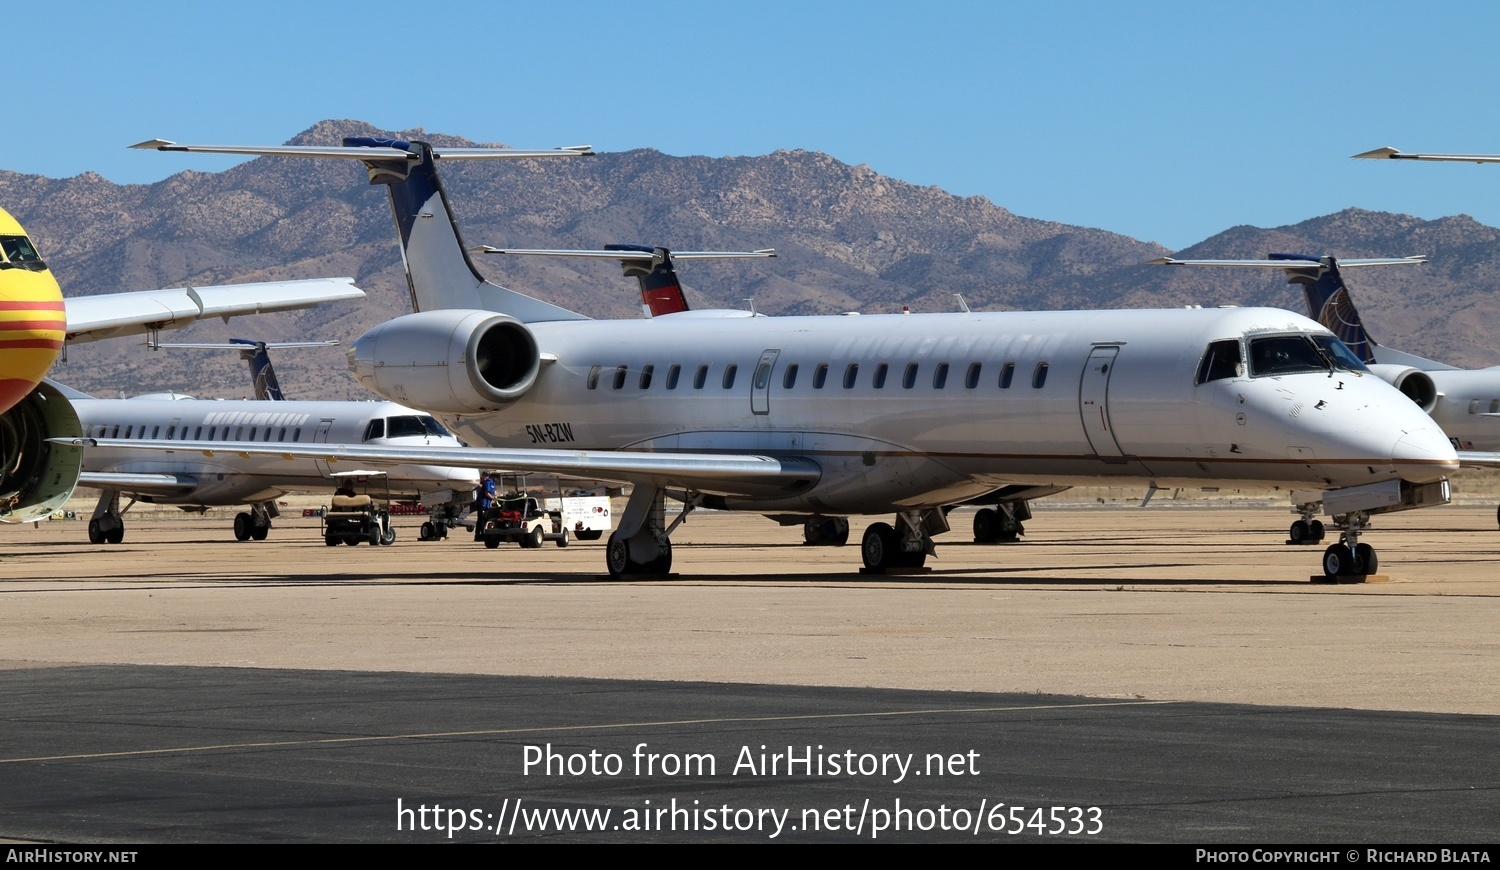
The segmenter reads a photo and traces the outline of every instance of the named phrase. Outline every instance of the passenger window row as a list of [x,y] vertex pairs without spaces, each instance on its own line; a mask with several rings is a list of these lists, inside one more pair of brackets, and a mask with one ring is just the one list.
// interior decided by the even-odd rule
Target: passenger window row
[[[902,368],[900,383],[902,389],[910,390],[917,387],[924,364],[931,367],[930,386],[936,390],[947,389],[951,363],[925,364],[911,361]],[[608,367],[593,365],[586,379],[587,390],[597,390],[606,371],[611,390],[623,390],[629,386],[631,370],[627,364]],[[984,363],[972,361],[964,371],[963,386],[969,390],[979,389],[982,382]],[[870,386],[876,390],[885,390],[891,365],[883,362],[871,367]],[[839,381],[844,389],[853,389],[858,385],[861,363],[852,362],[845,365]],[[1007,390],[1012,387],[1017,363],[1007,362],[1001,366],[996,383],[998,389]],[[780,389],[791,390],[797,386],[800,373],[799,363],[789,363],[784,368]],[[831,364],[821,363],[813,368],[811,383],[813,390],[823,390],[827,385]],[[651,389],[656,366],[648,364],[638,369],[635,385],[638,390]],[[758,366],[753,379],[753,387],[758,390],[767,388],[770,382],[772,364],[763,362]],[[1030,382],[1033,389],[1044,388],[1050,366],[1049,362],[1038,362],[1032,372]],[[703,390],[707,384],[710,366],[705,364],[697,366],[692,379],[692,390]],[[669,391],[678,389],[682,366],[674,363],[667,370],[664,387]],[[730,364],[724,368],[720,383],[722,389],[729,390],[735,387],[738,365]]]
[[184,425],[180,429],[174,425],[168,426],[163,439],[161,425],[150,426],[150,431],[144,424],[138,428],[131,424],[122,426],[118,424],[92,424],[86,433],[86,437],[132,440],[228,441],[301,442],[302,427],[274,426],[199,426],[192,427]]

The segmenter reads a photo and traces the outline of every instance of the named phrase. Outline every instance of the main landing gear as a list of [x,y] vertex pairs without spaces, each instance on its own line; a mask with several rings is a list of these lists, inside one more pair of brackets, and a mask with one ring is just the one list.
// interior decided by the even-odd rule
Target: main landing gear
[[1016,501],[1000,502],[993,508],[984,508],[976,512],[973,522],[973,539],[975,543],[1015,543],[1025,532],[1023,521],[1031,518],[1028,501]]
[[864,533],[861,548],[865,573],[885,573],[892,570],[915,570],[923,568],[928,555],[935,555],[933,536],[950,530],[945,513],[942,509],[902,511],[896,515],[894,526],[880,521],[869,526]]
[[120,497],[117,491],[103,490],[88,524],[88,539],[91,544],[120,544],[123,540],[125,528],[122,516],[136,501],[132,499],[122,510],[120,506]]
[[670,534],[697,505],[698,497],[690,495],[678,517],[668,526],[665,522],[665,498],[663,489],[638,485],[632,493],[618,528],[610,535],[606,548],[606,560],[610,576],[616,579],[644,575],[662,575],[670,573],[672,561]]
[[461,502],[457,500],[430,506],[429,520],[424,522],[420,528],[419,537],[420,541],[438,541],[447,539],[450,530],[460,525],[462,516],[470,509],[472,501],[466,499]]
[[236,515],[233,526],[234,539],[242,542],[251,540],[262,541],[266,539],[272,526],[272,519],[279,516],[279,509],[274,501],[266,501],[253,504],[250,512],[241,512]]
[[850,532],[850,527],[848,518],[815,516],[804,522],[804,544],[811,546],[843,546],[847,544]]

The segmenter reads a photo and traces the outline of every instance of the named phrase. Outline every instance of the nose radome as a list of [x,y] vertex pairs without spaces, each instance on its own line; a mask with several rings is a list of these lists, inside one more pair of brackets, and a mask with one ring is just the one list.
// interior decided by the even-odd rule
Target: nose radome
[[1393,465],[1404,479],[1418,483],[1434,481],[1459,470],[1459,462],[1453,447],[1445,435],[1435,428],[1423,428],[1406,433],[1394,443],[1391,459]]

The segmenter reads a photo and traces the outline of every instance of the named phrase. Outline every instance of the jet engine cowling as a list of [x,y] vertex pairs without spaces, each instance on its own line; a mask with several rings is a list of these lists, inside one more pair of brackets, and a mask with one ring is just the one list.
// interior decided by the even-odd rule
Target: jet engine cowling
[[1371,372],[1394,386],[1421,408],[1424,412],[1431,413],[1437,404],[1439,392],[1431,376],[1420,369],[1407,366],[1384,364],[1369,365]]
[[413,313],[378,325],[358,339],[349,350],[349,370],[365,387],[390,400],[437,413],[468,414],[495,411],[521,398],[533,385],[540,369],[540,352],[531,331],[519,320],[493,311],[451,309]]
[[73,493],[81,472],[82,450],[78,445],[51,442],[51,438],[81,438],[81,425],[74,407],[56,387],[43,381],[17,404],[0,416],[0,502],[0,521],[19,523],[45,518],[64,505]]

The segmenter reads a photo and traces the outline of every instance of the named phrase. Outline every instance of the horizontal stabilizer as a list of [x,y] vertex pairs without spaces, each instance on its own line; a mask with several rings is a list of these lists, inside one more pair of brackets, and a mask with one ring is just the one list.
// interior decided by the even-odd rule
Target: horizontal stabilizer
[[[128,146],[135,149],[169,152],[205,153],[252,156],[277,156],[369,160],[396,160],[419,161],[421,154],[410,150],[410,143],[400,140],[381,140],[390,144],[375,146],[278,146],[181,144],[160,138]],[[592,146],[584,145],[542,150],[529,150],[502,148],[432,148],[433,158],[455,160],[498,159],[518,159],[563,156],[593,156]]]
[[[480,246],[471,250],[475,253],[538,256],[547,256],[610,259],[624,262],[628,261],[649,262],[654,259],[656,249],[584,250],[511,249]],[[756,258],[773,258],[778,256],[773,248],[746,252],[722,251],[670,251],[670,259],[677,260]]]
[[[1280,268],[1289,270],[1323,267],[1325,258],[1288,256],[1280,259],[1257,260],[1253,259],[1239,260],[1195,259],[1181,260],[1169,257],[1162,257],[1147,261],[1148,265],[1216,266]],[[1429,258],[1424,255],[1390,258],[1337,259],[1337,265],[1341,268],[1393,265],[1415,265],[1429,262]]]
[[1455,162],[1490,163],[1500,162],[1500,155],[1456,154],[1437,154],[1405,153],[1394,148],[1384,147],[1354,155],[1354,159],[1386,159]]
[[621,265],[626,276],[638,279],[644,315],[649,318],[688,311],[689,307],[673,264],[673,260],[692,260],[758,258],[775,258],[775,249],[763,249],[747,252],[721,251],[698,251],[676,252],[663,247],[618,244],[608,245],[602,250],[508,249],[482,246],[470,250],[475,253],[567,257],[617,260]]

